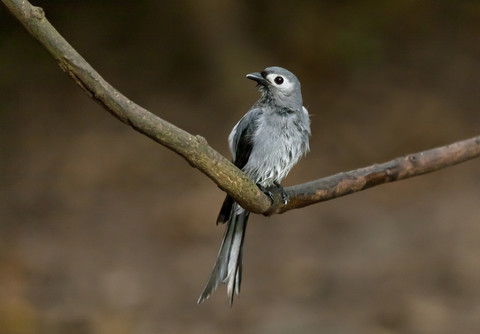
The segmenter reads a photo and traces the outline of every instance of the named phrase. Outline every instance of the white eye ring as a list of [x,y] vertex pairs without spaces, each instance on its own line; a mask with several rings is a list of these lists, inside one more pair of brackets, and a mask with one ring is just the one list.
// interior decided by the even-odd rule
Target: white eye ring
[[285,76],[273,73],[267,74],[267,78],[273,86],[277,88],[277,89],[285,94],[289,94],[293,91],[294,87],[294,84],[287,78]]

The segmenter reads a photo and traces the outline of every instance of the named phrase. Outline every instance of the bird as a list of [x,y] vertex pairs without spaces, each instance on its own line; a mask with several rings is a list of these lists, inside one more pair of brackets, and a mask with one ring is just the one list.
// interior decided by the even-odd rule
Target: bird
[[[273,199],[273,189],[279,190],[285,203],[289,200],[280,183],[302,156],[309,152],[309,138],[311,134],[309,113],[303,105],[300,81],[293,73],[282,67],[272,66],[258,72],[247,74],[245,77],[256,82],[261,95],[259,99],[233,128],[228,138],[233,164],[241,170],[256,183],[259,188]],[[231,196],[227,195],[223,203],[217,218],[217,225],[227,223],[219,253],[210,277],[204,289],[197,302],[199,304],[208,299],[221,283],[226,284],[229,303],[232,307],[235,294],[239,295],[242,276],[242,259],[243,245],[249,212],[236,203]]]

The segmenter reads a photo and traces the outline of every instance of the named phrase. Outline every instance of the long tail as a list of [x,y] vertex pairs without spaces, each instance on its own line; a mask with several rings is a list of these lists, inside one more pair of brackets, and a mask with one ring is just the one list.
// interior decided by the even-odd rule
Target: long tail
[[244,210],[227,195],[216,223],[225,222],[228,216],[228,221],[219,253],[211,275],[201,295],[198,300],[198,303],[205,302],[216,289],[220,283],[226,283],[229,301],[232,306],[235,292],[238,295],[240,291],[242,268],[242,249],[246,227],[249,215],[249,212]]

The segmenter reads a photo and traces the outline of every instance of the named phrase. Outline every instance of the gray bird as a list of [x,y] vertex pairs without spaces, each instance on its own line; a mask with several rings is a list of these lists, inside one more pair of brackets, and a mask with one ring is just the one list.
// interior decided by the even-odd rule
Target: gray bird
[[[261,97],[234,127],[228,138],[234,164],[255,182],[260,188],[272,198],[272,192],[268,190],[274,187],[279,189],[285,202],[289,200],[280,185],[281,180],[285,177],[302,156],[309,151],[310,122],[307,109],[303,106],[300,82],[294,74],[282,67],[268,67],[264,71],[248,74],[246,77],[257,82]],[[226,283],[230,306],[233,302],[234,293],[239,294],[241,281],[242,267],[242,249],[249,212],[240,207],[228,194],[224,201],[217,219],[217,224],[228,222],[218,256],[211,275],[202,294],[199,298],[198,303],[202,302],[210,297],[220,283]]]

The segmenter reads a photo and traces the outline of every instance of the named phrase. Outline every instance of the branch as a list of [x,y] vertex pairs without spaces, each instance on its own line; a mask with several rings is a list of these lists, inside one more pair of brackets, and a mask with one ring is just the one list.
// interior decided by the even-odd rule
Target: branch
[[119,120],[129,125],[139,132],[179,154],[187,160],[190,165],[200,170],[215,182],[219,187],[230,195],[244,208],[254,213],[263,213],[270,207],[271,201],[249,178],[228,160],[208,145],[206,140],[200,136],[195,136],[158,117],[130,100],[119,92],[101,77],[71,46],[56,30],[47,20],[42,8],[33,6],[28,1],[20,0],[1,0],[4,4],[34,38],[38,40],[56,60],[61,68],[93,99]]
[[361,191],[382,184],[402,180],[432,172],[443,168],[455,165],[480,156],[480,135],[472,138],[424,151],[403,156],[387,162],[333,175],[306,183],[286,188],[285,189],[290,199],[287,205],[283,205],[280,194],[276,194],[274,204],[265,214],[282,213],[292,209],[301,208],[313,204]]
[[136,130],[177,153],[187,160],[191,165],[204,173],[248,211],[269,215],[286,211],[343,196],[385,183],[401,180],[431,172],[469,160],[480,156],[480,136],[422,152],[407,155],[388,162],[337,174],[306,183],[285,188],[290,200],[283,205],[280,194],[275,194],[273,205],[267,196],[261,192],[251,180],[222,155],[209,146],[203,137],[190,134],[144,109],[124,96],[107,82],[80,56],[46,19],[42,8],[33,6],[26,0],[1,0],[10,11],[24,26],[31,35],[40,42],[56,60],[61,68],[93,99],[119,120],[129,125]]

